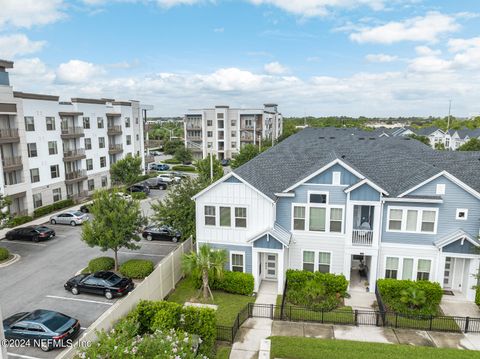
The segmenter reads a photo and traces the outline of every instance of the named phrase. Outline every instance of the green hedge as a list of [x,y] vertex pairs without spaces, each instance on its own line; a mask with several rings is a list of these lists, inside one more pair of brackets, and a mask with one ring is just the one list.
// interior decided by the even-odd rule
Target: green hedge
[[147,194],[143,192],[133,192],[129,194],[131,195],[133,199],[138,200],[142,200],[147,198]]
[[228,271],[225,271],[221,280],[215,279],[212,284],[212,289],[220,289],[226,292],[235,294],[248,295],[252,295],[254,290],[254,278],[252,274],[248,273]]
[[53,212],[60,209],[73,206],[76,203],[71,199],[68,199],[60,201],[53,203],[53,204],[41,207],[34,210],[34,218],[42,217],[43,216]]
[[479,307],[480,305],[480,286],[477,286],[476,291],[475,302]]
[[100,271],[105,271],[112,270],[115,266],[115,262],[113,258],[104,256],[105,257],[101,257],[95,258],[89,261],[88,266],[88,272],[92,273]]
[[196,171],[195,167],[186,165],[177,165],[172,167],[172,170],[177,171],[191,172],[195,172]]
[[119,269],[120,273],[125,276],[131,278],[138,279],[142,279],[148,276],[154,270],[154,266],[153,262],[149,260],[135,259],[131,259],[122,264]]
[[[416,315],[435,315],[439,314],[439,305],[443,295],[443,291],[439,283],[426,281],[397,280],[395,279],[379,279],[377,282],[377,287],[383,302],[387,308],[389,310],[403,314]],[[408,289],[413,288],[423,291],[427,299],[426,303],[422,307],[414,309],[407,306],[407,304],[401,302],[401,292]]]
[[3,261],[9,258],[10,254],[8,250],[8,249],[1,247],[0,248],[0,261]]
[[181,164],[181,161],[177,160],[173,158],[169,159],[167,159],[162,161],[163,163],[168,164]]
[[24,224],[33,220],[33,217],[29,216],[17,216],[19,217],[14,217],[11,219],[9,221],[7,225],[8,228],[11,228]]

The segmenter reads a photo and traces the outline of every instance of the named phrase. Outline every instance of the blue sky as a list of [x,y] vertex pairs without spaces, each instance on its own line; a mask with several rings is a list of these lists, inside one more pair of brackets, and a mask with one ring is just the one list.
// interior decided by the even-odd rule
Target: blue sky
[[480,114],[480,5],[478,1],[414,0],[248,0],[241,1],[173,0],[0,0],[0,58],[13,59],[12,83],[16,90],[58,94],[62,96],[111,97],[140,100],[155,105],[155,115],[181,115],[189,108],[228,104],[232,106],[259,106],[265,102],[277,102],[285,115],[414,116],[445,115],[448,109],[448,100],[452,98],[454,113],[461,116]]

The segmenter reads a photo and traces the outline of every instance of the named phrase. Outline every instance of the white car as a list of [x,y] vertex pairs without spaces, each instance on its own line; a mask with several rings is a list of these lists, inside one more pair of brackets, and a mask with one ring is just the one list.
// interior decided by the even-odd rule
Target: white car
[[67,211],[62,213],[54,215],[55,216],[50,217],[50,223],[54,225],[57,224],[68,224],[72,226],[80,225],[81,224],[89,220],[89,216],[79,211]]
[[161,174],[156,177],[167,183],[173,183],[171,182],[177,183],[181,181],[181,179],[180,177],[176,177],[170,174]]
[[132,196],[128,194],[121,192],[116,192],[116,195],[125,199],[129,201],[133,200],[132,199]]

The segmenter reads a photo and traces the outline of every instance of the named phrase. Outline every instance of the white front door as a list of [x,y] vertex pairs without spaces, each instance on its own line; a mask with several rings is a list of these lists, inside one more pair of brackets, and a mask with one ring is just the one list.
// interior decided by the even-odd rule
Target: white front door
[[454,262],[452,257],[446,257],[445,263],[444,274],[444,278],[443,287],[446,288],[451,289],[452,287],[452,275]]
[[268,279],[277,279],[277,254],[273,254],[267,253],[265,255],[265,278]]

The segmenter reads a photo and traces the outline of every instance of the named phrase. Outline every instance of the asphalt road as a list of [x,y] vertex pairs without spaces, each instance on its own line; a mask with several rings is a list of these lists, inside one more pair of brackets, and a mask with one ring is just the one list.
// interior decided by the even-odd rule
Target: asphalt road
[[[64,290],[63,286],[65,282],[77,272],[85,267],[90,259],[103,255],[113,256],[112,251],[102,252],[97,248],[90,248],[80,239],[81,226],[71,227],[67,225],[48,225],[56,230],[56,237],[49,241],[34,243],[27,241],[0,241],[0,245],[21,256],[19,261],[5,268],[0,268],[0,302],[4,318],[19,312],[37,309],[48,309],[55,310],[79,319],[83,329],[91,324],[118,299],[108,300],[101,296],[82,294],[75,296]],[[135,258],[142,259],[149,259],[157,263],[178,245],[169,242],[147,241],[143,240],[139,242],[141,249],[133,251],[122,249],[119,253],[120,262]],[[10,358],[52,358],[59,354],[58,350],[45,353],[36,348],[8,348]],[[150,203],[164,197],[166,191],[152,190],[150,198],[141,202],[142,210],[146,216],[151,214]]]

